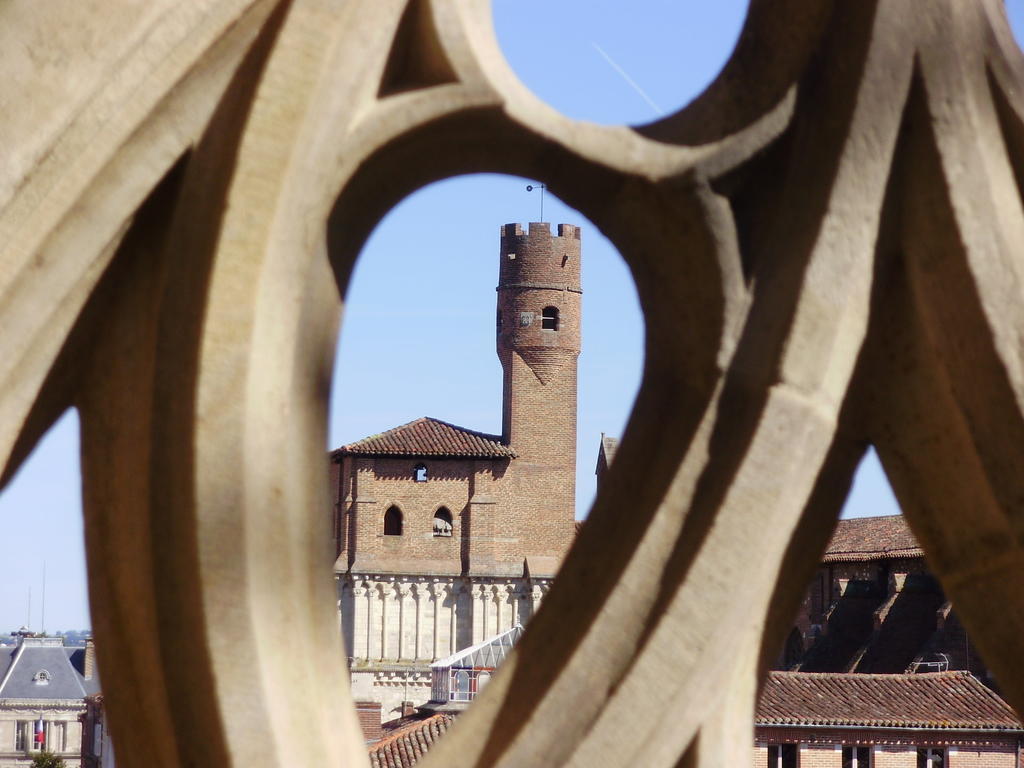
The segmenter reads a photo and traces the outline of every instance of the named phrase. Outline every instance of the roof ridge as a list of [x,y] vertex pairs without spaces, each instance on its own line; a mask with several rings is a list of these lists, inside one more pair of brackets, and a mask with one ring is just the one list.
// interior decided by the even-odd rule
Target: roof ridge
[[492,440],[501,444],[506,445],[502,440],[502,436],[471,429],[467,427],[460,426],[435,417],[425,416],[415,421],[429,421],[442,424],[451,428],[477,436]]
[[903,512],[895,514],[890,514],[868,515],[845,518],[841,518],[839,522],[847,522],[865,520],[873,520],[887,518],[905,518]]
[[1002,731],[1023,732],[1024,726],[1011,706],[966,669],[927,673],[842,673],[828,672],[810,673],[772,671],[759,699],[756,712],[756,721],[761,724],[788,724],[798,727],[810,725],[840,726],[855,724],[874,727],[974,730],[980,728],[992,728]]
[[375,751],[390,744],[399,739],[407,736],[411,733],[421,728],[426,727],[440,720],[450,721],[454,719],[454,714],[447,712],[435,712],[426,717],[408,723],[393,730],[379,740],[370,745],[371,750]]
[[960,676],[967,676],[977,679],[969,670],[949,670],[930,672],[909,673],[905,672],[889,673],[868,673],[830,672],[826,671],[812,672],[785,670],[769,670],[769,676],[789,677],[799,679],[814,677],[825,678],[832,677],[846,679],[868,679],[873,678],[890,679],[897,678],[912,679],[929,678],[943,676],[951,677]]
[[331,451],[330,455],[336,461],[344,455],[426,457],[516,458],[517,453],[501,436],[468,428],[435,417],[425,416],[381,432],[345,444]]

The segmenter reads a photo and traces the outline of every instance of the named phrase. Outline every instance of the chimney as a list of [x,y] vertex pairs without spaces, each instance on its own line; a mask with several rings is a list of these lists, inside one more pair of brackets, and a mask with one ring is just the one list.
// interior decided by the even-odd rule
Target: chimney
[[401,707],[402,717],[407,717],[416,714],[416,707],[413,702],[409,701],[402,701]]
[[380,702],[366,701],[356,701],[356,708],[359,724],[364,734],[364,739],[367,744],[372,744],[380,740],[383,734],[381,726],[382,710]]
[[85,649],[83,667],[83,675],[85,679],[89,680],[93,679],[95,671],[95,649],[92,637],[86,637],[85,645]]

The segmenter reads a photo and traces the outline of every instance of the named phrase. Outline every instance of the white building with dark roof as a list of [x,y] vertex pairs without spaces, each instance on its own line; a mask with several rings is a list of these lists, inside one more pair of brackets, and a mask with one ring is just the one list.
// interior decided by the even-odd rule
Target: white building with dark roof
[[91,647],[85,648],[65,647],[61,637],[35,637],[26,635],[18,638],[17,646],[0,648],[0,768],[19,768],[30,765],[35,754],[43,750],[56,754],[71,768],[79,768],[82,738],[82,725],[79,718],[86,709],[85,697],[98,691],[100,682],[95,674]]

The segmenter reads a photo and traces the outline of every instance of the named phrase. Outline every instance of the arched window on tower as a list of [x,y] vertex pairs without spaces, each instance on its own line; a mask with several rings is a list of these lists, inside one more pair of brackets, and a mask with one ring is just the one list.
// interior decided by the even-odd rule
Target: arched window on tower
[[403,517],[400,509],[396,506],[391,506],[385,513],[384,518],[383,533],[387,536],[401,536],[403,532]]
[[553,306],[548,306],[543,309],[542,316],[542,330],[553,330],[557,331],[559,328],[559,310]]
[[453,529],[451,512],[446,507],[441,507],[434,513],[433,524],[433,535],[436,537],[451,537]]
[[428,478],[428,473],[426,465],[421,462],[414,467],[413,476],[415,482],[426,482]]

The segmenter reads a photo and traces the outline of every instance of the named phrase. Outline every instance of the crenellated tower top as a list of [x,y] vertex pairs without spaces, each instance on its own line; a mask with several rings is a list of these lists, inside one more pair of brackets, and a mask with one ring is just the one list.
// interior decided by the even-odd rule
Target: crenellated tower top
[[545,499],[542,510],[536,510],[544,517],[571,523],[574,517],[577,385],[577,360],[581,347],[581,228],[560,223],[554,236],[549,224],[533,222],[526,232],[520,224],[505,224],[501,229],[499,280],[497,288],[497,352],[504,370],[502,439],[516,451],[520,467],[534,486],[532,496]]

